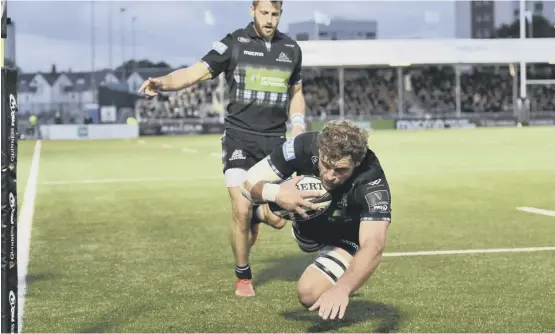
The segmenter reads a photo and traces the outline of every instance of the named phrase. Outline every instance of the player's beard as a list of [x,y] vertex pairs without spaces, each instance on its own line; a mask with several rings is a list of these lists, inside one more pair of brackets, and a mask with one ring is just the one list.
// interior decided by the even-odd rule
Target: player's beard
[[254,20],[254,24],[257,31],[263,38],[268,40],[271,39],[274,34],[277,27],[270,27],[271,31],[267,32],[266,33],[265,26],[266,25],[261,25],[255,17]]
[[336,184],[329,182],[325,181],[322,177],[321,180],[321,181],[324,188],[328,191],[330,191],[340,186],[340,184]]

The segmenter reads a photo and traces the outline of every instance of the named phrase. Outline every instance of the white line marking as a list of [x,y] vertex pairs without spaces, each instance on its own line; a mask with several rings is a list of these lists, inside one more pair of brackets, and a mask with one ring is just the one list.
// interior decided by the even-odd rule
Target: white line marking
[[173,147],[172,145],[165,144],[161,146],[163,149],[169,149]]
[[480,249],[458,250],[432,251],[401,252],[384,253],[383,256],[390,257],[420,256],[441,255],[473,254],[496,253],[523,252],[553,251],[555,251],[555,247],[533,247],[529,248],[512,248],[490,249]]
[[445,175],[456,174],[470,174],[477,173],[500,172],[520,172],[543,171],[555,171],[555,167],[540,167],[536,168],[518,167],[480,167],[476,168],[452,169],[429,170],[425,171],[418,171],[414,172],[410,171],[393,170],[389,172],[393,175],[403,176],[422,175],[434,175],[441,174]]
[[220,158],[222,157],[222,153],[211,153],[210,155],[214,157]]
[[19,218],[18,231],[18,283],[19,287],[18,294],[18,319],[19,329],[22,333],[24,304],[26,288],[26,281],[30,252],[31,233],[33,220],[38,176],[41,150],[41,142],[39,139],[35,145],[29,176],[26,184],[23,201]]
[[140,144],[145,144],[146,143],[145,140],[138,140],[137,143]]
[[[223,175],[219,176],[203,176],[188,178],[154,178],[150,177],[140,178],[131,178],[127,179],[123,178],[105,179],[95,179],[73,180],[68,180],[48,181],[40,183],[42,185],[58,185],[81,184],[90,184],[113,183],[128,183],[151,182],[181,181],[204,180],[218,179],[223,178]],[[472,170],[448,171],[413,172],[392,172],[391,174],[395,176],[431,175],[440,174],[449,174],[453,173],[456,174],[462,172],[464,173],[469,172],[496,171],[509,170],[516,171],[530,171],[531,169],[495,169],[476,169]],[[214,157],[221,158],[221,153],[211,153],[210,156]],[[546,168],[541,170],[555,170],[555,169]],[[535,170],[539,170],[541,169],[532,169]]]
[[181,151],[188,153],[198,153],[198,151],[199,150],[195,149],[185,147],[181,149],[183,150]]
[[531,207],[517,207],[516,209],[520,211],[537,214],[545,215],[555,217],[555,211],[548,210]]
[[48,181],[40,183],[40,185],[61,185],[84,184],[98,184],[121,183],[130,183],[153,182],[168,182],[187,181],[204,180],[223,179],[224,177],[222,174],[217,176],[206,176],[202,177],[182,178],[144,178],[112,179],[92,179],[78,180],[56,181]]

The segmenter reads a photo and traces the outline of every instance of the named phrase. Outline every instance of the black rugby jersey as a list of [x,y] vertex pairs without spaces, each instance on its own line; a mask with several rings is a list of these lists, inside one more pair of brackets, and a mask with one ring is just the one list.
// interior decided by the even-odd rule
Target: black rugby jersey
[[[332,203],[327,211],[308,221],[294,223],[294,227],[307,239],[330,244],[340,239],[350,240],[358,244],[358,234],[361,221],[391,221],[391,200],[390,189],[384,172],[377,157],[369,148],[360,166],[356,167],[351,177],[341,186],[330,191],[332,198]],[[286,141],[282,146],[275,149],[267,159],[275,172],[284,180],[293,174],[319,176],[318,163],[318,149],[317,144],[318,132],[306,132]]]
[[201,59],[212,73],[212,79],[224,72],[229,89],[229,103],[226,109],[225,127],[242,131],[264,135],[283,135],[286,131],[286,123],[288,119],[289,88],[301,82],[302,51],[295,41],[277,30],[271,42],[267,42],[261,37],[257,33],[252,22],[245,28],[239,29],[227,35],[221,40],[214,43],[211,51]]

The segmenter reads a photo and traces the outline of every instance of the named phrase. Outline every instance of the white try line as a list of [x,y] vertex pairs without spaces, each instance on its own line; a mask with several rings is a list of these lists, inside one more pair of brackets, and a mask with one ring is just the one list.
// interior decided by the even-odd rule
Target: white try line
[[24,306],[26,287],[26,280],[30,253],[31,233],[34,213],[38,175],[41,150],[41,142],[39,139],[35,145],[29,176],[26,185],[21,210],[19,217],[18,236],[18,283],[19,287],[18,294],[18,318],[19,330],[22,331]]
[[530,252],[551,251],[555,251],[555,247],[547,246],[549,247],[541,247],[519,248],[511,248],[489,249],[480,249],[458,250],[431,251],[402,252],[398,252],[384,253],[383,256],[388,257],[396,257],[419,256],[446,255],[471,254],[499,253],[507,253]]
[[517,207],[516,209],[520,211],[531,213],[538,214],[555,217],[555,211],[548,210],[531,207]]

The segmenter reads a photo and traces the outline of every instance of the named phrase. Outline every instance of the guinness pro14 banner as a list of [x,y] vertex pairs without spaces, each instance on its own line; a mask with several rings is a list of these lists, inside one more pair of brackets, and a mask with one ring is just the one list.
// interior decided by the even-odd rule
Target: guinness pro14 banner
[[18,333],[18,292],[17,221],[18,204],[17,195],[17,131],[18,127],[17,116],[17,73],[14,69],[2,68],[2,110],[1,114],[2,138],[1,178],[2,186],[2,218],[1,229],[2,247],[1,251],[2,283],[1,327],[2,333]]

